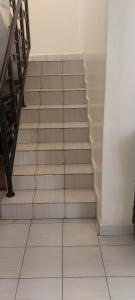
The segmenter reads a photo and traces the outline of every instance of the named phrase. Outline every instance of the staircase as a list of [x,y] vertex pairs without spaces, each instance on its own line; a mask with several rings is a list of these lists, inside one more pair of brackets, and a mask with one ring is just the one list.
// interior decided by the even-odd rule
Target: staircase
[[18,141],[15,159],[15,164],[13,172],[13,185],[16,192],[15,197],[10,199],[4,198],[1,205],[2,219],[23,219],[64,218],[95,218],[96,210],[95,196],[93,188],[93,169],[91,163],[91,147],[89,139],[89,132],[87,114],[85,79],[83,65],[83,60],[78,57],[74,58],[67,57],[60,60],[57,58],[53,61],[39,61],[29,62],[28,70],[25,88],[25,100],[26,106],[22,110]]

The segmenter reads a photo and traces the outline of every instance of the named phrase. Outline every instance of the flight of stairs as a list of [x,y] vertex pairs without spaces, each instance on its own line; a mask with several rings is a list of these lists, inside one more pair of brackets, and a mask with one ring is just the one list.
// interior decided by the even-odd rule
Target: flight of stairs
[[96,214],[96,205],[95,196],[93,188],[93,171],[91,163],[91,147],[89,139],[89,132],[87,114],[85,79],[82,59],[77,58],[73,60],[49,61],[39,62],[41,61],[30,62],[28,70],[25,88],[25,99],[26,107],[22,110],[20,127],[13,176],[13,183],[16,195],[13,199],[4,198],[1,206],[2,218],[6,219],[57,218],[74,218],[89,217],[94,218]]

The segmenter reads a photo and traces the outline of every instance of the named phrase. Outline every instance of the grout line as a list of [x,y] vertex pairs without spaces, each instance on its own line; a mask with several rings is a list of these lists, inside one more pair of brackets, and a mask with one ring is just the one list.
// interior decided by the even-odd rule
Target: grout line
[[[101,276],[77,276],[73,277],[75,276],[67,277],[69,276],[64,276],[63,279],[84,279],[99,278],[104,278],[104,279],[107,277],[103,276],[99,275]],[[30,280],[45,279],[62,279],[62,277],[58,276],[60,277],[56,277],[52,276],[53,277],[26,277],[20,278],[20,279],[21,280]],[[109,278],[131,278],[135,279],[135,276],[106,276]],[[19,279],[19,278],[15,277],[14,278],[8,277],[0,277],[0,280],[19,280]]]
[[102,252],[102,250],[100,242],[99,236],[96,237],[98,237],[99,245],[100,252],[102,260],[102,262],[104,270],[106,281],[108,291],[109,297],[110,300],[111,300],[111,296],[109,286],[108,280],[107,276],[106,271],[104,260]]
[[22,259],[22,261],[19,275],[18,280],[18,281],[15,294],[14,300],[16,300],[17,293],[20,279],[23,266],[25,256],[28,242],[29,235],[31,226],[32,221],[31,223],[30,221],[28,232],[25,246],[24,253]]

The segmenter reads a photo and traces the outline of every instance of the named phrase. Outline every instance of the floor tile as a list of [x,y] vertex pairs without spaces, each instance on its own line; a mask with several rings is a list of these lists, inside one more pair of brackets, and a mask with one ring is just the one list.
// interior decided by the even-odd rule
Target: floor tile
[[18,280],[12,280],[6,279],[2,280],[1,278],[0,283],[0,299],[3,300],[14,300],[17,286]]
[[34,202],[35,203],[43,203],[41,204],[48,203],[64,203],[64,190],[37,190],[35,195]]
[[135,276],[135,246],[102,246],[102,250],[103,258],[105,266],[107,276]]
[[35,248],[27,248],[25,256],[22,270],[21,274],[21,278],[27,278],[56,277],[61,277],[62,275],[62,248],[60,247],[39,247]]
[[17,294],[16,300],[28,300],[26,299],[33,300],[62,300],[62,279],[56,279],[58,278],[52,279],[54,278],[49,279],[45,278],[47,279],[26,279],[20,280],[18,289]]
[[19,166],[15,166],[13,171],[13,175],[17,175],[15,176],[19,175],[23,176],[28,175],[26,176],[30,175],[34,175],[36,171],[36,165],[29,165],[31,166],[27,165],[21,166],[23,165]]
[[60,223],[55,223],[53,224],[33,224],[31,225],[29,237],[28,242],[28,246],[62,246],[62,224]]
[[108,292],[107,285],[105,278],[73,278],[71,279],[67,278],[69,279],[64,279],[64,288],[63,286],[64,295],[63,300],[109,300],[109,296]]
[[101,257],[100,250],[98,246],[92,246],[90,247],[64,247],[64,263],[63,261],[64,269],[64,277],[79,277],[98,276],[104,276],[104,271]]
[[24,248],[0,248],[0,278],[18,278],[20,272],[23,256],[24,252]]
[[64,233],[63,239],[64,245],[65,246],[69,246],[94,245],[98,245],[98,239],[94,222],[88,223],[79,223],[79,220],[78,223],[71,222],[69,223],[64,223],[63,233]]
[[108,277],[109,291],[110,289],[111,300],[131,300],[135,299],[135,276],[134,278],[128,277],[125,278],[121,277],[113,278],[115,277],[110,277],[109,279]]
[[29,228],[29,224],[9,224],[5,225],[1,225],[0,228],[0,247],[25,247],[28,233]]
[[58,174],[64,174],[64,165],[40,165],[37,167],[36,174],[37,175],[43,175],[41,174],[45,175],[44,174],[46,175],[55,174],[53,175]]

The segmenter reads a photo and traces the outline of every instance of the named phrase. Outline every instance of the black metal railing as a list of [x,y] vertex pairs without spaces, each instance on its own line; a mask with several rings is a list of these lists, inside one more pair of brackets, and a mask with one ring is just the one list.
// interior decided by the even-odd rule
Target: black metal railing
[[24,104],[24,89],[27,67],[30,48],[30,34],[29,23],[28,4],[28,0],[10,0],[10,7],[12,18],[12,20],[7,47],[0,78],[0,139],[2,151],[2,155],[4,160],[6,182],[8,194],[7,195],[9,198],[14,196],[12,180],[12,176],[13,170],[17,139],[20,120],[21,108]]

